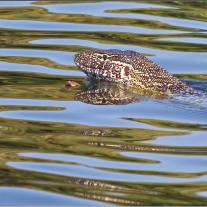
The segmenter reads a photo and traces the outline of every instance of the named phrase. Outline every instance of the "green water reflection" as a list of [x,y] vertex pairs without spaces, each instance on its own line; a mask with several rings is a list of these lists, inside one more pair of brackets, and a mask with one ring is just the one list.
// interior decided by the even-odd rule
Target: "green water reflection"
[[[1,151],[1,181],[1,186],[10,186],[29,187],[33,189],[38,189],[69,195],[109,202],[118,204],[149,205],[205,205],[206,199],[197,197],[194,193],[207,189],[205,183],[183,184],[161,184],[118,182],[106,182],[88,179],[80,179],[43,173],[33,172],[27,173],[27,171],[9,168],[5,164],[9,161],[16,161],[45,162],[38,159],[16,156],[20,152],[47,152],[80,155],[99,158],[116,161],[126,162],[153,163],[151,160],[127,158],[119,155],[119,152],[126,151],[133,151],[152,152],[189,155],[205,155],[207,147],[186,147],[182,148],[178,147],[167,147],[151,146],[141,143],[142,140],[149,140],[164,136],[178,136],[186,134],[186,132],[170,132],[159,130],[129,129],[109,128],[103,127],[99,128],[74,125],[75,124],[61,124],[26,121],[17,121],[6,119],[1,119],[0,141]],[[125,170],[120,170],[117,172],[125,172],[149,175],[154,175],[176,177],[191,177],[205,175],[202,173],[179,173]],[[168,125],[170,129],[184,129],[193,128],[196,130],[202,130],[197,126],[180,124],[172,122]],[[55,161],[55,163],[66,163],[63,161]],[[46,160],[47,163],[54,163],[54,161]]]
[[[168,1],[160,2],[156,2],[156,1],[152,3],[155,4],[169,6],[175,7],[180,9],[155,9],[138,9],[122,10],[118,10],[114,11],[115,12],[133,13],[146,14],[153,15],[161,17],[171,17],[183,19],[193,20],[206,21],[206,16],[207,18],[206,12],[207,6],[207,2],[198,2],[188,1],[190,2],[182,1],[174,1],[166,2]],[[108,12],[113,12],[112,10],[108,10]]]
[[[152,167],[162,161],[153,159],[153,153],[160,155],[194,156],[197,158],[206,156],[207,148],[204,141],[204,146],[171,146],[147,144],[143,141],[155,140],[161,137],[181,137],[196,132],[206,132],[207,124],[192,123],[169,120],[162,120],[154,118],[138,118],[119,116],[123,120],[127,120],[133,123],[142,123],[148,125],[147,129],[141,128],[119,127],[103,126],[99,127],[65,122],[57,123],[54,119],[49,122],[7,118],[3,117],[1,112],[23,111],[54,111],[59,112],[65,110],[64,106],[58,105],[39,106],[35,101],[62,101],[74,102],[74,96],[85,88],[84,76],[72,61],[72,54],[94,48],[93,44],[86,46],[73,44],[69,45],[36,44],[30,42],[34,40],[57,39],[71,39],[88,40],[104,44],[118,44],[171,52],[180,52],[207,53],[207,45],[190,42],[175,42],[159,39],[172,37],[181,38],[187,37],[194,38],[207,38],[206,30],[202,29],[173,25],[156,20],[110,17],[100,17],[92,15],[52,13],[40,5],[55,4],[60,4],[60,2],[41,1],[25,7],[0,7],[0,19],[9,20],[18,20],[29,21],[102,25],[113,25],[130,26],[156,30],[151,34],[135,34],[128,31],[124,32],[92,31],[61,31],[55,30],[47,31],[43,28],[39,32],[35,28],[26,30],[10,28],[1,28],[0,61],[0,168],[0,186],[21,187],[68,195],[119,205],[206,205],[207,198],[198,196],[198,192],[207,190],[206,183],[200,181],[194,182],[193,178],[203,177],[207,175],[206,171],[200,171],[196,167],[198,163],[190,163],[189,166],[195,166],[196,172],[180,171],[155,171]],[[66,161],[50,159],[21,156],[20,153],[32,153],[43,153],[60,154],[89,157],[107,161],[111,161],[123,164],[123,169],[93,167],[106,172],[128,173],[132,175],[159,176],[165,178],[190,178],[192,182],[165,183],[143,182],[129,182],[79,178],[49,173],[29,171],[12,167],[6,164],[12,162],[52,163],[57,164],[70,164]],[[107,14],[114,13],[147,14],[162,18],[169,17],[175,17],[179,20],[194,20],[206,23],[207,2],[150,2],[156,4],[176,7],[179,9],[137,9],[107,10]],[[176,76],[185,80],[206,82],[207,78],[204,70],[202,74],[186,74],[182,72]],[[67,64],[63,61],[55,61],[51,56],[43,57],[42,52],[50,51],[55,52],[55,56],[61,56],[59,52],[68,52],[68,60],[72,64]],[[122,152],[135,152],[151,154],[152,159],[122,156]],[[144,164],[152,166],[151,170],[137,169],[125,169],[124,165],[129,162],[135,164]],[[64,85],[67,80],[72,80],[79,83],[81,87],[67,90]],[[176,34],[156,34],[157,29],[161,30],[180,31]],[[63,71],[74,72],[75,75],[63,75],[58,72]],[[39,51],[39,57],[33,57],[29,51]],[[34,100],[33,104],[29,105],[24,104],[24,100]],[[29,57],[20,53],[24,50],[28,51]],[[10,54],[14,49],[20,52],[16,55]],[[24,73],[20,68],[24,66],[29,68]],[[33,71],[32,66],[36,66],[40,72]],[[16,104],[15,100],[22,100],[21,104]],[[1,102],[1,101],[9,99],[6,105]],[[83,165],[75,162],[70,165]],[[77,2],[68,0],[67,4]],[[54,73],[48,74],[46,69]],[[156,55],[152,54],[145,53],[145,55]],[[91,115],[86,113],[85,117]]]

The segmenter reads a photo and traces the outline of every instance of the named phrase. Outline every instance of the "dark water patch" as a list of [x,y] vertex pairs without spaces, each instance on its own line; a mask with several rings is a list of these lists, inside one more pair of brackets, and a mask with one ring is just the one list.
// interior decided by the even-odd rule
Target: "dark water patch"
[[163,38],[159,40],[163,40],[168,41],[181,42],[194,43],[203,44],[207,44],[207,39],[201,38]]
[[[207,80],[194,80],[190,79],[192,80],[185,80],[185,83],[193,88],[197,90],[204,91],[204,92],[207,91]],[[205,78],[207,77],[207,75],[202,76]]]

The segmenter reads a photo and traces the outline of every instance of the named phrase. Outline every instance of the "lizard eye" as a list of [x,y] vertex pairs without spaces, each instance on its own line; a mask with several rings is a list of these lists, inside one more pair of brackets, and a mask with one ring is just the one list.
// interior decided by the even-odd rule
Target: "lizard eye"
[[103,55],[103,59],[106,60],[108,58],[107,55]]

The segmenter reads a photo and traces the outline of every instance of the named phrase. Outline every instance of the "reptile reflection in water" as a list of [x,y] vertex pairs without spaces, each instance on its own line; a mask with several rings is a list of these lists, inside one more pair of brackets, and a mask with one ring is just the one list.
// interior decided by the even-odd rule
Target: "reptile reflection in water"
[[125,105],[130,103],[137,102],[136,103],[149,100],[149,98],[159,100],[163,102],[168,105],[176,105],[177,107],[199,110],[207,110],[207,96],[205,92],[199,92],[193,95],[189,94],[168,94],[164,92],[154,91],[153,90],[130,87],[126,85],[109,81],[102,80],[98,80],[91,77],[87,77],[86,82],[86,88],[79,92],[75,94],[74,99],[81,102],[89,104],[98,105]]
[[99,105],[123,105],[128,104],[133,102],[137,102],[146,101],[148,97],[152,97],[158,99],[162,99],[167,97],[164,93],[155,93],[151,91],[132,88],[130,88],[125,85],[118,83],[111,82],[102,80],[96,80],[92,78],[88,78],[86,81],[87,85],[86,89],[85,89],[81,91],[76,94],[75,95],[74,99],[88,104]]
[[[138,201],[140,196],[149,196],[156,195],[158,196],[163,194],[158,191],[154,191],[145,187],[134,188],[130,188],[126,186],[115,183],[114,184],[105,182],[102,182],[94,180],[80,179],[70,179],[65,181],[70,185],[74,185],[75,187],[80,186],[88,187],[89,190],[85,192],[77,192],[76,195],[87,198],[97,199],[98,200],[105,201],[109,201],[113,203],[119,204],[123,203],[124,204],[133,204],[135,205],[142,204],[144,203]],[[135,193],[137,198],[136,200],[127,199],[126,195],[130,193],[128,192]],[[98,193],[100,190],[105,191],[105,195],[100,195],[96,193],[92,193],[90,189],[96,190]],[[121,195],[126,197],[122,198],[115,195]]]

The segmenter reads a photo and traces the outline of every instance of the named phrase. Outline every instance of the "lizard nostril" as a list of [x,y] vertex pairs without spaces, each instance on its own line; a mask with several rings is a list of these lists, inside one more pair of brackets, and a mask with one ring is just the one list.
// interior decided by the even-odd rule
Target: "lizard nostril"
[[108,58],[107,55],[103,55],[103,59],[106,60]]

